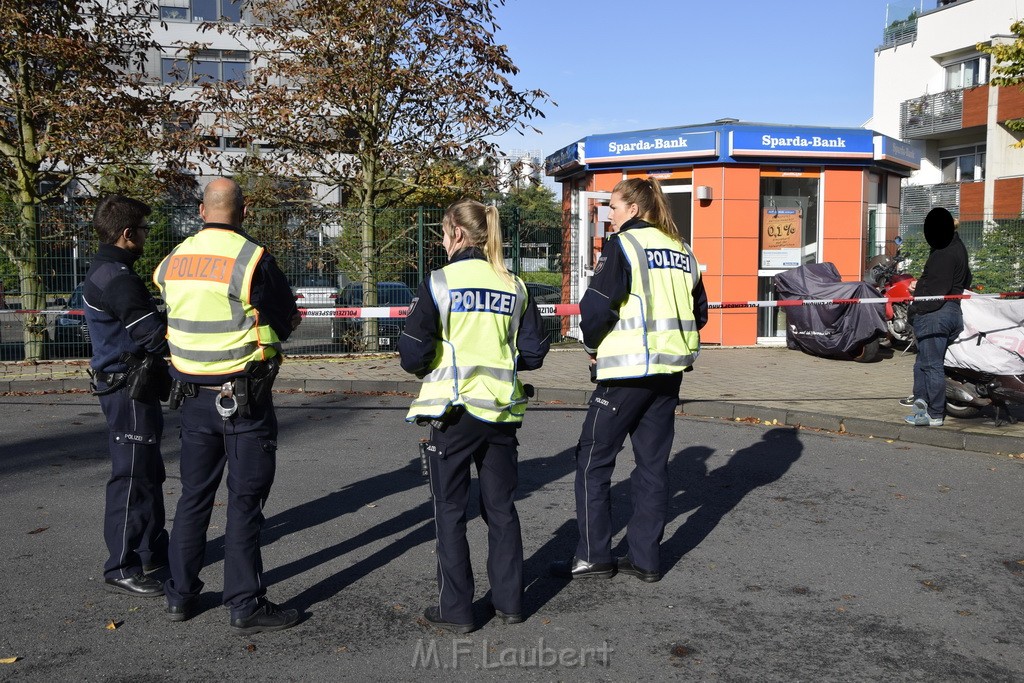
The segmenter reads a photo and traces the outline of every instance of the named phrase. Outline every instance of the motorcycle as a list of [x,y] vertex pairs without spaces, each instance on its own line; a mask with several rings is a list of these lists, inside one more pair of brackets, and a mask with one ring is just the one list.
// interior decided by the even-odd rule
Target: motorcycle
[[[786,342],[789,349],[798,349],[816,356],[863,362],[872,362],[878,359],[880,341],[888,334],[880,303],[863,304],[851,303],[840,304],[788,306],[784,309],[786,317]],[[834,264],[825,262],[808,264],[794,268],[774,276],[774,286],[778,300],[840,299],[879,298],[879,293],[867,282],[843,282]]]
[[894,347],[907,348],[914,344],[913,330],[908,318],[909,302],[904,299],[912,296],[910,286],[916,279],[912,276],[899,270],[905,258],[901,251],[902,237],[895,237],[896,252],[891,256],[882,254],[874,257],[868,261],[863,280],[870,284],[889,300],[885,306],[885,318],[889,338]]
[[984,407],[990,406],[994,409],[996,427],[1004,422],[1015,423],[1018,419],[1009,411],[1009,404],[1024,405],[1024,306],[1024,300],[978,299],[966,299],[961,301],[964,323],[964,329],[953,344],[948,347],[944,361],[946,381],[946,412],[953,417],[968,418],[977,416]]

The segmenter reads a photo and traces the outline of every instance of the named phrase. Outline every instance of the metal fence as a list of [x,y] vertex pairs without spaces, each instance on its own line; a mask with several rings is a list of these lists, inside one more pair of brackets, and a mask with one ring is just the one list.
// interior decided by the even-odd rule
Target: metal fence
[[[949,205],[949,209],[958,222],[958,232],[970,256],[974,282],[972,289],[981,292],[1014,292],[1024,290],[1024,218],[1018,217],[1003,218],[987,214],[961,214],[955,205]],[[900,235],[903,239],[902,252],[907,257],[906,270],[915,275],[919,275],[930,250],[923,233],[923,218],[910,222],[900,222]]]
[[[336,307],[401,307],[409,303],[419,283],[429,271],[448,262],[441,244],[442,209],[421,207],[376,211],[369,230],[357,211],[304,206],[271,209],[249,209],[243,228],[272,253],[291,283],[299,304],[308,314],[284,347],[291,354],[317,354],[393,350],[403,322],[400,318],[365,318],[338,315]],[[44,357],[51,359],[91,356],[91,348],[82,313],[81,284],[98,244],[91,228],[92,205],[59,204],[41,207],[32,238],[36,279],[46,293]],[[562,230],[557,210],[536,215],[514,209],[501,212],[507,266],[528,282],[533,296],[543,303],[560,303],[562,288]],[[23,359],[26,322],[31,316],[22,300],[23,284],[11,255],[16,252],[17,216],[10,207],[0,207],[0,360]],[[201,227],[197,206],[161,206],[151,216],[145,251],[135,269],[148,283],[155,268],[171,249]],[[553,336],[561,335],[560,319],[547,320]],[[363,282],[376,283],[376,292],[364,292]]]

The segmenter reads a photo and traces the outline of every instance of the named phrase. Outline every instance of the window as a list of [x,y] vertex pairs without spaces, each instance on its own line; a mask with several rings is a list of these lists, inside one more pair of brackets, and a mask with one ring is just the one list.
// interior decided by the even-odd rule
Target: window
[[986,151],[985,145],[972,146],[953,148],[940,151],[940,165],[942,173],[942,182],[967,182],[984,180],[985,155]]
[[977,86],[987,82],[987,76],[986,72],[987,62],[984,57],[975,57],[971,59],[950,64],[945,67],[946,79],[946,90],[953,90]]
[[225,135],[217,136],[209,135],[203,137],[206,146],[212,149],[221,150],[237,150],[244,151],[246,148],[245,144],[237,137]]
[[245,81],[249,63],[249,53],[245,51],[231,50],[206,50],[198,53],[192,61],[167,58],[162,58],[162,75],[164,84],[195,81],[196,83],[211,82]]
[[197,22],[211,22],[218,21],[222,18],[230,22],[241,22],[241,0],[158,0],[161,19],[174,21]]

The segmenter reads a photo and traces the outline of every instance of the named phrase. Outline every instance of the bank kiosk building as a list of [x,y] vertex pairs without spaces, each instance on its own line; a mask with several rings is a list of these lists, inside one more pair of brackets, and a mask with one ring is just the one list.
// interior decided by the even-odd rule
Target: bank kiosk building
[[[919,154],[907,144],[862,128],[833,128],[751,123],[725,119],[708,124],[587,136],[545,158],[545,173],[561,184],[563,212],[563,301],[578,301],[587,287],[608,230],[608,206],[612,189],[621,179],[656,176],[666,193],[675,222],[699,260],[709,301],[731,302],[773,299],[773,275],[806,263],[830,261],[836,265],[844,280],[860,281],[867,259],[882,252],[897,233],[900,181],[920,166]],[[734,308],[712,310],[701,343],[727,345],[777,344],[784,342],[784,314],[778,308]],[[578,333],[578,319],[568,320],[568,334]]]

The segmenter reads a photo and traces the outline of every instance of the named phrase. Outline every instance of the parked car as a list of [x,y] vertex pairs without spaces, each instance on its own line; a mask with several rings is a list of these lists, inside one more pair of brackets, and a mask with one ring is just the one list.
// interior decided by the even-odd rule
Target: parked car
[[303,275],[298,278],[297,283],[293,288],[293,292],[296,299],[296,304],[301,308],[314,308],[333,307],[339,290],[331,277],[326,276],[312,275]]
[[68,300],[64,302],[60,312],[54,316],[54,323],[51,335],[52,351],[49,355],[53,358],[61,358],[75,356],[92,356],[91,341],[84,314],[84,298],[83,293],[84,283],[80,283],[76,287]]
[[[341,345],[343,351],[363,351],[367,346],[363,330],[364,318],[335,318],[333,328],[331,341]],[[415,295],[412,289],[402,282],[378,282],[377,287],[377,306],[401,307],[408,306],[412,301]],[[379,350],[393,351],[397,349],[397,342],[405,323],[404,318],[379,318],[378,322],[377,345]],[[363,307],[363,284],[353,283],[346,286],[336,300],[337,307]]]
[[[547,304],[561,304],[562,295],[561,288],[540,283],[528,282],[526,284],[530,298],[538,305]],[[562,340],[562,318],[558,316],[544,316],[543,321],[543,331],[548,335],[550,342],[556,342]]]

